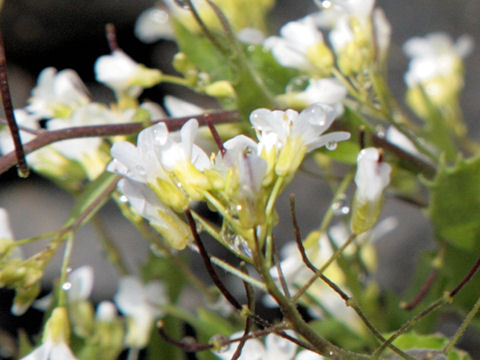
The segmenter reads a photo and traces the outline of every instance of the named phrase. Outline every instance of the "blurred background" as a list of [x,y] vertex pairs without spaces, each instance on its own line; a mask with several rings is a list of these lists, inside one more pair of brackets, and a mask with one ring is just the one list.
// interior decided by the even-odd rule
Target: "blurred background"
[[[77,71],[97,101],[113,101],[113,96],[107,88],[94,82],[93,64],[97,58],[110,52],[105,37],[105,24],[112,23],[116,26],[119,46],[136,61],[172,73],[170,62],[176,48],[172,42],[159,41],[152,45],[143,44],[133,34],[134,21],[142,11],[154,5],[152,0],[87,0],[67,1],[63,0],[6,0],[0,15],[0,23],[4,33],[11,90],[15,107],[24,107],[38,74],[45,67],[52,66],[58,69],[72,68]],[[465,33],[472,35],[478,44],[480,37],[480,0],[383,0],[376,3],[383,8],[392,26],[389,81],[398,99],[402,102],[405,89],[403,75],[407,67],[407,60],[400,47],[410,37],[421,36],[434,31],[444,31],[456,38]],[[8,209],[16,238],[23,238],[57,229],[65,220],[74,203],[69,196],[35,175],[26,180],[18,179],[14,169],[0,176],[0,206]],[[379,254],[379,281],[390,289],[401,292],[409,282],[416,262],[417,249],[432,247],[431,230],[420,210],[393,199],[387,201],[384,216],[397,216],[400,227],[377,243]],[[295,192],[298,214],[304,234],[317,227],[330,201],[328,188],[317,179],[300,174],[279,205],[281,218],[288,219],[288,193]],[[116,289],[117,282],[114,268],[105,260],[93,229],[87,226],[78,233],[72,263],[73,268],[83,265],[95,266],[94,300],[110,298]],[[131,226],[119,216],[113,206],[108,206],[100,215],[133,270],[143,259],[149,248]],[[466,83],[462,101],[467,124],[474,134],[479,134],[480,126],[477,117],[480,112],[480,73],[476,67],[480,62],[480,51],[476,49],[466,60]],[[278,0],[271,17],[271,31],[274,35],[285,22],[299,18],[317,9],[311,0]],[[39,324],[29,318],[10,316],[11,291],[0,291],[0,328],[11,330],[15,327],[27,326],[32,330]],[[146,92],[144,97],[160,103],[165,93],[179,93],[180,89],[161,85]],[[46,286],[58,276],[61,257],[57,256],[47,270]],[[284,234],[282,241],[291,240],[291,224],[285,220],[285,228],[277,233]],[[442,330],[447,333],[455,330],[459,319],[453,318],[451,324],[447,321]],[[24,252],[27,257],[42,248],[43,244],[39,243],[25,248]]]

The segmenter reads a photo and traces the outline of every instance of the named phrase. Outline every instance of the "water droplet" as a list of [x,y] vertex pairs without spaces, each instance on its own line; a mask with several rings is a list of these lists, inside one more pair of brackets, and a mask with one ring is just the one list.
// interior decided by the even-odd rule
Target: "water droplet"
[[285,89],[287,93],[290,92],[299,92],[303,91],[307,88],[310,83],[310,78],[306,76],[300,76],[292,79],[287,85]]
[[244,239],[239,236],[235,236],[233,243],[233,247],[238,251],[242,253],[248,257],[251,257],[252,255],[251,249],[249,248],[248,244]]
[[331,356],[335,355],[335,352],[331,351],[330,350],[328,354],[330,355],[328,356]]
[[315,3],[322,9],[328,9],[332,7],[333,5],[332,1],[330,0],[315,0]]
[[344,195],[343,195],[338,198],[338,200],[334,202],[331,206],[332,209],[335,215],[339,215],[343,216],[344,215],[348,215],[350,212],[350,208],[348,204],[348,198]]
[[336,149],[338,145],[339,144],[335,141],[329,141],[326,145],[326,149],[330,151],[332,151]]
[[65,273],[69,273],[73,270],[72,269],[71,267],[67,267],[65,271],[67,272]]
[[63,282],[62,289],[65,291],[67,291],[71,289],[72,285],[70,282],[65,282],[64,284]]
[[126,195],[122,195],[119,197],[119,201],[122,203],[128,203],[128,201],[129,201],[127,196]]
[[237,206],[236,204],[235,210],[237,211],[241,211],[243,209],[242,205],[238,204]]

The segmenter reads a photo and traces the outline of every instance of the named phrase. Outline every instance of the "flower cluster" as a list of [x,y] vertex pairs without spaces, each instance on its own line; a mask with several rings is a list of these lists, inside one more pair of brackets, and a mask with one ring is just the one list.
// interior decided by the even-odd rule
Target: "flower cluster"
[[268,203],[274,201],[280,189],[291,180],[307,152],[348,139],[348,132],[333,132],[322,136],[338,114],[335,108],[329,105],[315,104],[300,113],[293,110],[279,111],[260,109],[253,111],[249,119],[257,133],[258,142],[241,134],[223,143],[223,152],[210,156],[194,142],[198,127],[197,119],[190,119],[178,133],[170,133],[164,122],[139,132],[136,146],[128,142],[117,142],[112,148],[113,161],[108,165],[108,170],[124,176],[118,187],[128,199],[137,212],[148,220],[164,237],[171,246],[182,250],[192,239],[190,231],[177,214],[186,211],[193,201],[204,201],[224,217],[226,225],[252,245],[253,239],[252,230],[264,223],[266,218],[272,215]]

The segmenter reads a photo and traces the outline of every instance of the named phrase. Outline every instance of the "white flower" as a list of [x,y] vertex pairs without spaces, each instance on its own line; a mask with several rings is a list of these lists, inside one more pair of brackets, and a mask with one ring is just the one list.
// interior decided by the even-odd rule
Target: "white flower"
[[[14,112],[15,118],[18,126],[30,129],[34,131],[40,129],[39,121],[39,117],[35,115],[29,114],[26,110],[22,109],[15,109]],[[8,126],[5,125],[0,132],[0,154],[6,154],[9,152],[14,150],[14,146]],[[32,132],[30,132],[20,129],[19,133],[22,143],[24,144],[35,138],[37,136]]]
[[167,11],[164,10],[157,7],[153,7],[146,10],[141,13],[136,22],[134,31],[137,38],[146,43],[152,43],[160,39],[174,40],[174,33],[173,28],[170,22],[170,17]]
[[[297,346],[296,344],[275,334],[268,334],[265,339],[265,345],[261,343],[258,339],[250,339],[246,341],[242,349],[241,356],[237,359],[242,360],[291,360],[294,358]],[[239,343],[236,342],[229,345],[228,348],[222,350],[214,353],[217,357],[223,360],[230,360],[235,352]],[[229,337],[232,339],[243,336],[243,332],[238,332]],[[292,335],[292,332],[286,332],[291,335]]]
[[405,76],[405,80],[408,85],[412,87],[425,82],[436,77],[443,77],[448,76],[457,72],[462,60],[472,52],[473,48],[473,41],[471,37],[467,35],[463,35],[454,43],[450,37],[444,33],[437,32],[429,34],[424,37],[415,37],[407,41],[403,47],[404,52],[412,59],[409,65],[409,69]]
[[32,91],[32,96],[29,101],[30,103],[26,109],[39,117],[53,118],[51,117],[68,117],[73,110],[78,107],[89,103],[90,99],[84,84],[76,72],[70,69],[63,70],[59,72],[52,66],[43,70],[39,75],[36,87]]
[[153,227],[163,236],[170,246],[177,250],[181,250],[185,248],[187,244],[193,240],[191,232],[187,225],[167,206],[163,204],[154,192],[145,184],[127,179],[123,179],[118,183],[118,188],[126,198],[132,207],[143,217],[148,220]]
[[347,140],[351,135],[347,132],[333,132],[322,136],[323,132],[329,128],[331,124],[338,115],[337,111],[333,106],[321,104],[313,104],[300,113],[290,109],[285,111],[262,109],[254,110],[250,116],[250,121],[257,133],[259,140],[259,151],[267,161],[269,168],[269,172],[274,168],[277,175],[287,177],[293,174],[300,165],[306,153],[326,145],[330,148],[334,148],[339,141]]
[[205,113],[205,109],[202,108],[196,105],[176,97],[167,94],[164,98],[164,105],[168,112],[170,116],[175,117],[185,117],[189,116],[198,115]]
[[127,333],[125,342],[129,346],[141,348],[147,345],[154,322],[158,318],[164,314],[160,307],[168,302],[168,297],[163,284],[158,281],[152,281],[146,284],[142,284],[138,278],[132,276],[128,276],[121,279],[118,290],[114,298],[115,303],[120,310],[129,320]]
[[273,36],[266,39],[264,43],[265,47],[271,50],[274,57],[280,64],[286,67],[290,67],[305,71],[313,71],[315,68],[307,53],[316,46],[325,44],[321,32],[317,28],[312,17],[306,17],[298,21],[289,22],[282,27],[280,31],[281,37]]
[[407,136],[406,136],[395,127],[391,126],[387,129],[386,138],[388,141],[406,151],[416,155],[421,155],[415,146]]
[[299,104],[304,107],[318,103],[334,106],[338,117],[342,114],[344,109],[342,101],[343,102],[347,94],[347,89],[337,78],[322,78],[320,79],[310,79],[307,87],[303,91],[294,93],[287,93],[281,97],[288,101],[292,101]]
[[198,129],[198,123],[196,119],[190,119],[182,128],[179,133],[169,133],[166,123],[159,123],[144,130],[139,133],[136,146],[128,142],[116,142],[110,151],[114,159],[108,166],[109,171],[114,172],[138,182],[149,185],[166,205],[171,206],[178,211],[184,211],[190,200],[200,200],[203,196],[200,192],[208,186],[208,181],[203,171],[211,167],[210,159],[206,153],[198,146],[193,143]]
[[361,150],[357,158],[357,171],[355,177],[355,183],[357,186],[357,192],[359,201],[369,202],[373,203],[379,201],[383,193],[383,192],[390,182],[391,166],[381,160],[380,150],[376,148],[366,148]]
[[249,27],[245,28],[244,28],[237,32],[237,36],[238,40],[244,43],[248,44],[261,45],[265,40],[265,34],[261,31],[257,29]]
[[303,110],[300,114],[296,111],[289,109],[285,111],[262,109],[258,109],[252,112],[250,116],[250,121],[257,133],[261,146],[274,146],[280,149],[290,140],[296,138],[300,138],[302,143],[307,147],[307,152],[326,145],[331,142],[337,142],[346,140],[350,138],[349,132],[334,132],[324,135],[322,135],[330,126],[338,115],[336,109],[329,105],[315,104]]
[[101,301],[97,307],[96,313],[95,317],[97,321],[107,322],[111,322],[112,320],[116,319],[117,315],[117,311],[115,305],[110,301]]
[[318,24],[324,27],[331,27],[340,17],[347,16],[354,16],[364,18],[368,17],[371,13],[374,6],[375,0],[314,0],[322,11],[316,16],[317,24]]
[[53,311],[45,326],[43,344],[28,355],[22,358],[21,360],[75,360],[77,359],[70,349],[67,343],[69,335],[69,327],[67,311],[65,307],[56,307]]
[[119,99],[125,96],[136,98],[139,96],[143,89],[156,85],[161,81],[161,71],[154,69],[150,69],[141,64],[137,63],[121,50],[114,50],[111,55],[105,55],[98,58],[95,63],[95,74],[97,81],[101,82],[110,87],[117,95]]
[[215,168],[225,175],[229,169],[235,169],[237,173],[240,192],[247,198],[251,199],[255,199],[262,185],[263,180],[266,171],[267,165],[264,159],[257,155],[257,143],[251,139],[243,135],[239,135],[223,143],[226,150],[225,156],[218,155],[215,160]]
[[77,360],[68,345],[64,342],[59,342],[55,343],[51,341],[45,341],[44,343],[28,355],[22,358],[21,360]]

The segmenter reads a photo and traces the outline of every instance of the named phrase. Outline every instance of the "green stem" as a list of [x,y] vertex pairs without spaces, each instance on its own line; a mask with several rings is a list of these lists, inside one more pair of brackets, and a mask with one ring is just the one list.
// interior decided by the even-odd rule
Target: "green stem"
[[322,267],[318,269],[318,270],[311,278],[295,295],[292,299],[295,302],[304,294],[313,283],[313,282],[317,280],[330,265],[330,264],[334,262],[352,242],[356,239],[356,235],[352,234],[346,242],[336,251]]
[[74,240],[74,236],[73,232],[68,232],[67,239],[64,251],[63,260],[60,279],[59,283],[58,300],[58,306],[67,306],[67,293],[68,289],[63,288],[67,281],[68,271],[70,261],[72,253]]
[[94,227],[97,232],[102,247],[106,254],[107,258],[110,262],[116,269],[120,275],[127,275],[129,272],[126,263],[115,244],[111,238],[107,233],[98,215],[94,215],[92,218],[92,222]]
[[11,245],[12,247],[16,247],[25,245],[31,243],[44,239],[48,238],[52,238],[57,235],[60,231],[53,231],[55,232],[51,232],[43,234],[42,234],[32,237],[19,240],[17,240],[13,243]]
[[467,328],[473,320],[475,316],[480,309],[480,297],[479,297],[474,305],[472,309],[468,314],[455,334],[448,343],[443,350],[443,352],[446,356],[452,350],[454,346],[464,334]]
[[354,176],[354,171],[352,170],[346,175],[336,190],[335,194],[325,215],[322,220],[319,231],[323,233],[327,230],[335,214],[334,212],[333,205],[340,200],[340,198],[344,195]]
[[445,298],[441,298],[436,301],[424,310],[411,319],[406,323],[402,326],[392,335],[378,348],[374,352],[371,357],[372,360],[378,359],[385,349],[391,344],[410,327],[416,324],[426,316],[448,302],[448,300],[445,296]]
[[[263,291],[267,291],[265,284],[258,280],[245,273],[223,260],[217,257],[213,256],[209,256],[211,262],[217,266],[228,272],[251,285]],[[196,252],[198,252],[196,248],[192,247],[191,249]]]

